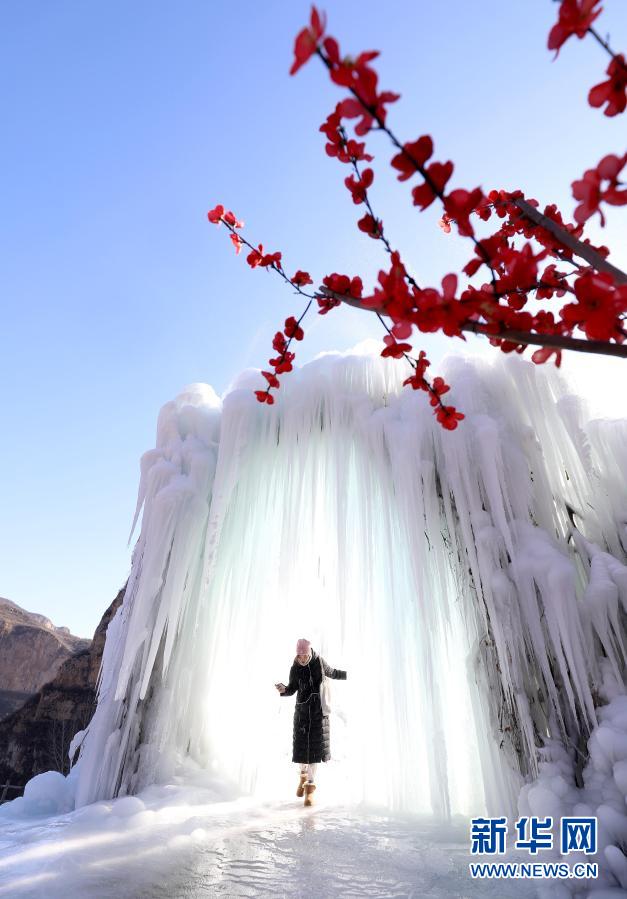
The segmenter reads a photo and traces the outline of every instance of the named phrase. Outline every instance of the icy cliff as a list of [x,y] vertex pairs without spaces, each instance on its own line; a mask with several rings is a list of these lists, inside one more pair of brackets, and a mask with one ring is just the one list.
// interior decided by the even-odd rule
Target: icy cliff
[[335,687],[331,734],[337,790],[348,799],[437,814],[513,811],[523,781],[537,776],[537,747],[550,738],[568,747],[583,747],[596,722],[602,658],[621,680],[625,661],[623,617],[627,608],[626,421],[588,421],[583,408],[553,371],[511,358],[448,358],[443,367],[453,403],[467,415],[455,433],[441,430],[424,398],[401,386],[406,364],[365,352],[324,355],[284,379],[273,408],[256,403],[259,372],[245,371],[221,399],[207,385],[192,385],[160,411],[156,447],[143,456],[136,520],[142,522],[124,602],[107,630],[96,715],[84,734],[76,777],[76,805],[133,792],[168,777],[184,755],[253,793],[277,793],[291,759],[291,706],[272,687],[287,676],[297,637],[307,636],[331,664],[349,671],[347,683]]

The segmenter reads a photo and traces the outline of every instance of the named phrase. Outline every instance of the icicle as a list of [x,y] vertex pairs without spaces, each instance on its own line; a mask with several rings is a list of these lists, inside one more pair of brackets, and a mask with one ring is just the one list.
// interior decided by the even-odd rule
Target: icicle
[[[292,704],[277,694],[272,684],[287,677],[296,638],[305,635],[330,663],[348,671],[347,683],[336,685],[331,733],[334,762],[326,766],[337,797],[446,816],[512,809],[523,778],[536,772],[536,745],[548,736],[578,739],[596,721],[591,688],[597,668],[589,650],[597,638],[609,646],[616,671],[624,653],[611,597],[597,618],[586,616],[603,568],[625,604],[627,587],[619,554],[627,518],[614,489],[622,461],[618,430],[590,429],[558,378],[518,359],[449,358],[443,370],[467,419],[452,434],[439,428],[424,397],[402,387],[406,367],[370,352],[324,355],[286,377],[274,407],[259,406],[251,391],[260,384],[258,371],[243,372],[220,402],[211,389],[197,384],[161,410],[156,448],[143,457],[136,521],[144,510],[126,597],[108,631],[96,713],[80,746],[78,803],[125,793],[172,774],[179,757],[188,755],[249,791],[277,795],[290,766]],[[588,549],[571,539],[573,508],[585,540],[609,549],[591,574]]]

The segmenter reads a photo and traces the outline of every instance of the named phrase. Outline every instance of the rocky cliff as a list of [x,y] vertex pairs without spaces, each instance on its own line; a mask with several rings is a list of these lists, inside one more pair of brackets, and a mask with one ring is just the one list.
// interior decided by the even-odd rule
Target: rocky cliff
[[72,635],[67,627],[55,627],[49,619],[42,615],[31,613],[9,600],[0,597],[0,719],[24,703],[28,696],[37,692],[56,675],[63,662],[76,653],[89,647],[91,641]]
[[84,645],[62,661],[52,679],[46,683],[19,708],[0,721],[0,783],[8,782],[22,787],[32,776],[43,771],[56,770],[67,773],[69,769],[68,749],[74,734],[88,724],[95,708],[95,689],[108,625],[123,598],[125,590],[121,590],[104,614],[96,629],[92,641],[79,641]]

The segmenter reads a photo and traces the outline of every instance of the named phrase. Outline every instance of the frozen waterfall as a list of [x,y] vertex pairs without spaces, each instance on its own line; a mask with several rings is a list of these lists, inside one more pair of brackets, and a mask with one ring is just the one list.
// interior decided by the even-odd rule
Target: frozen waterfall
[[208,385],[192,385],[160,411],[156,447],[143,455],[136,519],[142,521],[125,598],[108,630],[100,678],[98,707],[88,729],[78,737],[77,805],[136,791],[170,776],[185,756],[250,792],[274,796],[292,793],[291,742],[293,700],[279,697],[273,683],[287,679],[297,637],[307,636],[331,665],[348,670],[347,682],[333,682],[332,762],[320,767],[336,798],[436,814],[510,813],[524,779],[536,774],[536,746],[549,736],[572,746],[585,739],[596,720],[595,701],[601,651],[620,672],[626,660],[620,617],[627,608],[625,473],[627,466],[627,422],[586,422],[584,410],[553,371],[513,358],[449,357],[442,366],[454,404],[467,415],[456,432],[442,431],[423,396],[401,386],[407,363],[381,358],[375,349],[325,354],[284,378],[274,407],[260,406],[252,392],[260,383],[258,371],[244,371],[221,400]]

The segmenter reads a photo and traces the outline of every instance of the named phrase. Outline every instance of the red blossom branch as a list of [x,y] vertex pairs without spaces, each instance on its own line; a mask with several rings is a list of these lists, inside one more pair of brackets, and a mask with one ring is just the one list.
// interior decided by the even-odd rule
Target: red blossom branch
[[[478,188],[471,193],[456,190],[446,197],[444,189],[453,172],[453,164],[434,162],[426,166],[427,161],[433,153],[433,145],[430,137],[425,135],[413,143],[402,144],[387,126],[385,105],[398,99],[399,95],[387,92],[377,95],[375,90],[371,91],[373,99],[369,101],[358,87],[348,81],[349,75],[335,74],[344,64],[349,71],[359,71],[360,61],[365,72],[371,73],[366,64],[379,53],[361,54],[355,63],[339,59],[339,47],[333,37],[324,41],[324,50],[318,45],[315,52],[331,73],[332,80],[347,87],[355,99],[356,105],[347,100],[337,106],[347,118],[362,115],[362,120],[356,127],[356,133],[365,134],[372,128],[372,122],[376,122],[378,130],[383,131],[400,153],[392,159],[392,165],[402,171],[399,180],[405,180],[413,172],[418,172],[426,182],[413,190],[414,204],[423,210],[429,207],[436,197],[441,201],[446,212],[457,220],[460,235],[469,237],[483,256],[485,262],[491,270],[490,257],[475,236],[469,221],[470,206],[478,203],[484,197]],[[491,269],[493,283],[495,276]]]
[[542,214],[539,210],[522,197],[513,200],[514,203],[529,220],[555,237],[558,242],[572,253],[583,259],[596,270],[609,273],[617,284],[627,284],[627,274],[612,264],[596,249],[589,244],[578,240],[547,216]]
[[[607,344],[609,342],[570,337],[554,334],[536,334],[504,328],[499,333],[499,339],[508,341],[512,343],[567,350],[598,355],[608,355],[627,359],[627,344]],[[365,311],[372,311],[382,315],[386,314],[384,309],[380,308],[364,306],[360,300],[345,296],[336,295],[332,292],[325,290],[325,294],[335,298],[339,301]],[[465,332],[479,334],[493,339],[493,335],[485,324],[480,322],[468,322],[460,327]]]
[[[387,125],[385,104],[398,99],[397,95],[387,92],[376,94],[376,77],[368,64],[377,54],[364,52],[355,60],[341,59],[337,42],[332,38],[326,38],[313,51],[309,47],[308,56],[318,55],[329,71],[334,82],[348,88],[353,98],[339,103],[334,114],[337,119],[362,117],[356,128],[360,135],[367,133],[376,122],[377,129],[386,133],[399,152],[391,164],[400,171],[399,180],[406,180],[416,171],[425,181],[413,190],[414,204],[426,209],[437,196],[445,208],[445,220],[455,222],[460,234],[472,239],[479,257],[489,267],[492,284],[492,299],[502,295],[498,288],[503,278],[497,278],[494,250],[504,256],[503,233],[495,235],[486,241],[476,239],[470,220],[472,214],[486,207],[482,191],[478,188],[472,191],[458,190],[446,194],[444,188],[453,170],[452,162],[426,164],[433,151],[431,137],[423,136],[413,143],[402,145]],[[517,320],[500,307],[487,311],[489,292],[483,287],[480,305],[482,314],[489,319],[498,318],[499,328],[493,320],[488,321],[488,331],[496,335],[505,327],[512,331],[529,332],[534,324],[538,331],[547,332],[549,323],[564,332],[569,324],[582,324],[590,337],[594,337],[593,331],[606,330],[607,336],[622,341],[625,335],[621,323],[624,306],[622,294],[607,304],[611,314],[601,328],[599,322],[585,323],[586,315],[574,315],[570,306],[563,308],[562,315],[568,310],[568,320],[555,323],[552,314],[543,311],[534,317],[522,312]],[[553,224],[550,230],[542,225],[549,220],[548,206],[543,219],[534,218],[537,226],[531,234],[559,258],[585,246],[581,241],[574,242],[575,226],[564,226],[557,210],[552,211]],[[355,202],[362,202],[373,178],[371,170],[367,170],[369,183],[358,181],[351,185]],[[508,300],[509,305],[519,310],[525,305],[520,299],[522,292],[513,285]],[[520,207],[527,213],[533,208],[520,194]],[[523,348],[506,341],[500,347],[507,351]],[[514,252],[508,247],[510,262],[517,266],[520,260],[513,257]],[[451,333],[462,333],[459,320]],[[470,300],[473,295],[467,290],[462,299]],[[547,357],[533,354],[536,362]],[[469,310],[468,318],[477,318],[476,311],[471,315]],[[559,238],[566,235],[566,243],[560,243]],[[555,237],[560,245],[560,253],[556,247]],[[510,227],[514,222],[510,213]],[[601,263],[606,270],[610,265]],[[420,321],[413,320],[420,328]]]
[[[264,267],[276,272],[301,295],[309,300],[299,319],[292,317],[286,319],[284,330],[276,332],[272,347],[280,354],[269,361],[275,372],[262,370],[261,374],[266,378],[268,385],[265,390],[256,390],[255,394],[259,402],[273,404],[274,398],[270,391],[280,387],[278,374],[291,371],[295,353],[288,351],[293,340],[302,340],[305,334],[300,326],[314,299],[318,301],[320,314],[324,314],[344,300],[361,297],[362,289],[361,279],[335,274],[324,278],[324,284],[316,294],[309,294],[301,288],[313,282],[308,273],[300,270],[289,280],[281,265],[281,253],[264,254],[262,244],[255,247],[237,229],[243,228],[243,222],[238,221],[232,212],[225,212],[224,207],[219,205],[208,213],[208,220],[214,224],[225,224],[238,255],[243,245],[252,250],[246,260],[251,268]],[[431,383],[424,374],[430,363],[422,350],[416,360],[408,355],[411,345],[397,342],[396,338],[379,314],[379,319],[386,331],[384,357],[405,358],[414,370],[414,374],[403,382],[428,393],[438,421],[447,429],[454,429],[465,416],[451,406],[446,406],[440,398],[451,388],[439,376]],[[332,291],[335,286],[340,292]]]
[[[291,75],[316,54],[321,59],[334,83],[348,91],[320,128],[327,138],[326,153],[353,170],[344,181],[355,205],[364,205],[366,212],[356,225],[368,238],[380,240],[390,260],[390,269],[381,271],[372,294],[364,297],[361,278],[333,273],[324,277],[318,290],[310,294],[302,289],[313,281],[307,272],[299,271],[290,279],[283,269],[280,252],[266,253],[261,243],[255,247],[239,233],[242,223],[220,205],[209,213],[210,222],[225,224],[237,253],[248,246],[247,264],[272,270],[309,301],[298,321],[291,315],[272,343],[279,356],[269,360],[274,371],[263,371],[268,387],[255,392],[260,402],[273,403],[271,389],[281,386],[277,375],[292,370],[291,341],[304,338],[301,322],[315,298],[321,315],[342,303],[375,312],[387,332],[381,356],[407,359],[415,372],[403,383],[426,392],[443,427],[453,429],[464,416],[441,401],[450,388],[440,378],[426,379],[429,362],[423,350],[415,360],[409,355],[411,331],[436,332],[463,339],[466,332],[483,334],[504,352],[522,352],[527,345],[538,346],[531,359],[539,364],[554,356],[559,366],[562,349],[627,357],[625,318],[627,311],[627,275],[607,260],[607,248],[593,246],[583,235],[584,223],[596,212],[605,224],[601,204],[627,205],[627,190],[619,179],[627,157],[609,154],[572,185],[576,201],[575,224],[568,224],[553,204],[540,211],[536,201],[525,198],[521,191],[493,191],[486,197],[481,188],[448,190],[448,183],[455,169],[452,162],[433,161],[433,140],[428,134],[402,144],[387,124],[387,106],[400,98],[396,93],[378,90],[378,77],[371,64],[379,53],[366,52],[354,57],[342,57],[336,39],[325,35],[327,19],[313,7],[309,25],[297,35]],[[373,169],[359,165],[373,160],[360,139],[373,130],[384,132],[397,151],[391,162],[401,182],[419,175],[421,182],[412,188],[413,203],[421,212],[437,200],[443,206],[442,228],[472,240],[475,255],[462,270],[471,279],[485,264],[491,281],[478,287],[471,283],[459,293],[457,274],[444,275],[441,288],[421,288],[390,242],[369,194],[375,177]],[[559,18],[549,37],[549,47],[557,51],[572,34],[582,38],[589,31],[611,56],[608,81],[590,90],[589,102],[595,107],[607,103],[606,116],[624,111],[627,88],[627,69],[622,55],[616,55],[591,26],[600,13],[599,0],[561,0]],[[487,221],[494,215],[502,220],[498,229],[487,237],[477,237],[472,219]],[[556,314],[548,308],[526,309],[532,296],[537,301],[567,296],[568,300]],[[355,118],[355,138],[349,137],[344,122]],[[549,257],[573,267],[560,272]],[[575,329],[585,332],[586,339],[572,336]],[[524,238],[523,246],[516,246],[515,239]]]

